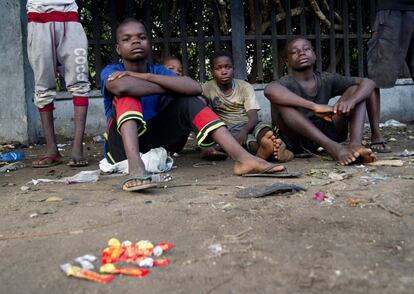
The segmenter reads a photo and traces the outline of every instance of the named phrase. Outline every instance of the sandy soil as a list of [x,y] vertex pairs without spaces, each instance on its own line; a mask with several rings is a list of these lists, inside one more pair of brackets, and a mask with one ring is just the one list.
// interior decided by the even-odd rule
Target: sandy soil
[[[414,285],[414,157],[399,158],[397,154],[405,149],[414,150],[414,125],[407,128],[387,129],[385,133],[387,139],[394,138],[392,154],[379,155],[382,159],[397,157],[405,164],[401,167],[381,166],[377,167],[359,166],[342,167],[325,158],[296,159],[286,165],[291,171],[302,171],[303,177],[296,179],[245,178],[231,175],[232,164],[230,160],[194,168],[195,163],[201,162],[199,153],[190,147],[175,160],[176,167],[171,173],[174,179],[166,189],[157,188],[143,193],[122,192],[120,187],[123,177],[102,177],[97,183],[89,184],[31,186],[26,192],[20,188],[32,179],[71,176],[81,170],[97,169],[101,145],[89,141],[87,155],[91,163],[87,168],[77,169],[63,165],[45,169],[26,168],[0,175],[0,256],[1,260],[0,283],[1,293],[260,293],[413,293]],[[173,260],[168,267],[154,269],[149,276],[139,279],[123,276],[106,285],[66,277],[58,266],[86,253],[98,255],[111,237],[134,241],[146,239],[156,242],[165,241],[174,243],[176,247],[167,255]],[[273,184],[279,182],[295,183],[307,188],[306,192],[296,194],[253,199],[237,199],[234,194],[242,187]],[[317,190],[331,196],[331,201],[318,202],[312,199]],[[28,153],[27,164],[42,151],[42,146],[24,150]],[[348,204],[349,196],[364,202],[354,207]],[[209,247],[214,244],[221,244],[222,250],[215,254]],[[51,202],[41,201],[53,196],[59,197],[63,201]],[[64,154],[68,156],[70,149],[66,147]],[[340,181],[338,174],[346,178]]]

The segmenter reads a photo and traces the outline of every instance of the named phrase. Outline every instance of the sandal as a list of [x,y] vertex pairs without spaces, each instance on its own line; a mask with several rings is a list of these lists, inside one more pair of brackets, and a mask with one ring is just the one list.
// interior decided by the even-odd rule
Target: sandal
[[54,166],[58,165],[62,163],[61,157],[60,155],[57,155],[53,156],[48,156],[42,157],[32,162],[32,167],[35,168],[45,168]]
[[369,146],[369,147],[373,152],[380,153],[390,153],[392,152],[391,148],[386,141],[374,141],[376,142],[371,142],[371,143]]
[[[142,190],[150,188],[155,187],[157,186],[157,182],[153,180],[152,176],[151,175],[148,175],[144,176],[133,176],[124,181],[122,185],[122,189],[125,191],[129,191],[129,192]],[[136,182],[135,183],[139,182],[141,183],[133,186],[128,186],[127,184],[132,182]]]

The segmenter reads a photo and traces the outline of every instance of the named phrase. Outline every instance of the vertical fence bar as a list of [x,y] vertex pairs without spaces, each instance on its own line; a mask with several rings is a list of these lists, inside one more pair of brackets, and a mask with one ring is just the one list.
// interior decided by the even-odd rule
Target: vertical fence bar
[[238,65],[235,69],[234,73],[236,78],[244,80],[246,79],[246,62],[245,25],[244,17],[243,0],[231,0],[231,24],[232,30],[231,34],[232,42],[232,49],[234,60],[234,62]]
[[319,16],[318,18],[315,14],[315,40],[316,60],[317,70],[321,73],[323,69],[322,66],[321,45],[321,38],[320,21]]
[[[307,33],[306,28],[306,17],[305,10],[303,9],[300,16],[300,33],[301,35],[306,37]],[[299,3],[300,6],[303,7],[305,6],[304,0],[300,0]]]
[[272,58],[273,76],[273,80],[277,80],[279,77],[279,64],[278,43],[277,29],[276,14],[276,5],[275,1],[272,1],[271,12],[271,28],[272,48]]
[[217,3],[215,6],[214,4],[212,8],[213,10],[213,27],[214,41],[214,45],[215,51],[216,51],[220,50],[221,46],[220,45],[220,34],[219,23],[218,10]]
[[93,21],[92,19],[93,30],[94,52],[95,58],[96,78],[95,76],[96,85],[99,86],[100,84],[100,72],[102,68],[101,48],[100,33],[100,13],[99,8],[101,4],[101,0],[93,0],[92,3],[92,9]]
[[126,0],[126,16],[128,17],[132,17],[134,16],[133,1],[134,0]]
[[111,62],[115,63],[118,59],[118,56],[115,50],[116,38],[117,18],[117,7],[115,1],[116,0],[110,0],[110,17],[111,33],[112,51]]
[[292,34],[292,20],[291,7],[290,0],[286,0],[285,2],[286,2],[285,8],[286,14],[286,34],[288,37],[289,38]]
[[336,71],[336,44],[335,36],[336,38],[335,31],[335,26],[334,9],[335,9],[333,0],[329,0],[329,20],[331,24],[329,31],[330,40],[330,71],[335,73]]
[[180,0],[179,4],[180,6],[180,15],[181,13],[180,22],[180,27],[181,31],[180,33],[181,45],[182,53],[183,73],[184,75],[188,75],[188,60],[187,39],[187,1],[185,0]]
[[[152,42],[152,17],[151,4],[151,0],[144,0],[143,4],[144,16],[144,24],[147,30],[148,38],[151,44]],[[152,49],[148,57],[150,63],[153,63],[153,58]]]
[[370,0],[370,23],[371,29],[373,25],[374,25],[376,13],[376,9],[375,0]]
[[168,57],[171,53],[170,54],[171,46],[170,48],[171,29],[169,23],[169,16],[168,12],[169,4],[170,1],[166,0],[162,2],[162,9],[161,13],[162,13],[163,33],[163,57]]
[[344,51],[344,72],[346,76],[350,76],[350,60],[349,39],[349,24],[348,5],[348,1],[350,0],[344,0],[343,3],[343,31]]
[[254,8],[256,16],[255,32],[256,46],[256,57],[257,73],[257,77],[253,77],[255,81],[263,81],[263,64],[262,43],[263,45],[262,39],[262,35],[261,26],[262,22],[261,13],[261,8],[260,1],[255,1],[255,6]]
[[203,8],[203,0],[198,0],[196,1],[197,25],[197,42],[199,65],[199,81],[202,82],[206,81],[206,77],[205,56],[205,43],[204,39],[203,22],[203,18],[202,14]]
[[363,75],[363,64],[364,52],[363,48],[362,31],[362,13],[361,0],[357,0],[357,37],[358,57],[358,76],[362,77]]

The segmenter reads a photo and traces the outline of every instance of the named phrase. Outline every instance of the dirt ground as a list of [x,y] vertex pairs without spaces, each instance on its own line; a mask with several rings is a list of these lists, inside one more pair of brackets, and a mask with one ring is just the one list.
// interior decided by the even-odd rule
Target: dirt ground
[[[414,157],[399,157],[399,153],[406,149],[414,151],[414,124],[404,128],[388,128],[383,131],[393,149],[393,153],[380,155],[381,159],[397,158],[403,161],[403,167],[378,166],[374,167],[357,165],[343,167],[323,158],[296,159],[285,165],[292,171],[301,171],[303,176],[296,179],[248,178],[232,176],[232,160],[199,166],[200,156],[190,145],[175,161],[172,178],[167,188],[158,188],[141,193],[123,192],[120,187],[123,177],[101,177],[97,183],[66,185],[62,184],[26,185],[32,179],[69,177],[81,170],[97,170],[101,152],[101,143],[87,142],[89,166],[81,169],[70,168],[64,165],[43,169],[23,168],[12,172],[0,174],[0,283],[1,293],[261,293],[414,293]],[[117,277],[112,283],[104,285],[67,277],[58,266],[86,253],[99,255],[111,237],[133,241],[144,240],[172,242],[176,245],[167,256],[173,261],[166,267],[153,269],[147,277],[140,279],[124,276]],[[294,183],[305,187],[308,191],[288,196],[282,195],[251,199],[237,199],[234,194],[243,187],[274,184],[280,182]],[[26,164],[43,151],[41,146],[25,149],[27,155]],[[312,198],[319,190],[331,197],[320,203]],[[62,201],[48,202],[43,200],[53,196],[60,197]],[[348,202],[350,197],[361,201],[350,207]],[[71,148],[65,146],[66,161]]]

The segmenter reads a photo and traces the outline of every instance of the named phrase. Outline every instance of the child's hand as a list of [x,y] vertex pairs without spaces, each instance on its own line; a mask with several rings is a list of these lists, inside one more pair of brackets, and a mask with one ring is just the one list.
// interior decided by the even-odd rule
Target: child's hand
[[324,105],[318,104],[314,107],[313,111],[316,116],[321,118],[329,122],[332,122],[334,111],[333,107],[329,105]]
[[333,108],[335,113],[343,115],[349,115],[355,106],[355,103],[351,101],[347,100],[343,101],[342,99],[339,99]]

